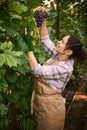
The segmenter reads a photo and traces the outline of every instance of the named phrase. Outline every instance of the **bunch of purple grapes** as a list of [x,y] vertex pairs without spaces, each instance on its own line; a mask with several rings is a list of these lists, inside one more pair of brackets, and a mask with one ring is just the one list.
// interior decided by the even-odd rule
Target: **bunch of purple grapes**
[[36,10],[34,13],[34,15],[36,22],[38,28],[41,27],[42,23],[43,23],[44,19],[48,17],[48,13],[45,11],[40,10]]

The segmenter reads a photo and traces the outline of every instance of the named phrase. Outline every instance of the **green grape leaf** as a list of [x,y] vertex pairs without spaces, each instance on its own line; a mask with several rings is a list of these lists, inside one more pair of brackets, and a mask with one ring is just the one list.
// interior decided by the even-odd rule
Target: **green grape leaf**
[[1,116],[5,116],[7,114],[8,110],[7,106],[4,104],[0,103],[0,114]]
[[20,14],[20,13],[28,11],[27,5],[26,7],[25,5],[20,3],[21,2],[16,1],[12,1],[11,3],[10,1],[8,5],[11,10],[16,12]]
[[10,83],[16,82],[17,78],[17,76],[16,72],[12,71],[14,70],[10,70],[6,73],[6,77],[7,81],[12,82]]
[[13,44],[10,40],[9,42],[5,42],[0,44],[0,50],[6,51],[4,50],[10,50],[10,52],[13,48]]
[[16,103],[18,101],[19,95],[17,92],[13,92],[9,95],[8,96],[8,100],[11,102]]
[[4,76],[6,72],[6,68],[3,66],[4,67],[0,67],[0,80],[3,76],[4,78]]
[[22,37],[20,37],[17,42],[18,43],[15,43],[16,48],[21,51],[24,51],[25,52],[29,50],[29,47]]
[[16,56],[15,58],[13,54],[12,56],[12,52],[10,56],[10,54],[8,55],[4,54],[5,58],[5,64],[9,66],[9,67],[16,66],[17,66]]
[[14,51],[5,50],[3,54],[0,55],[0,66],[2,66],[4,64],[10,66],[8,67],[16,66],[17,68],[17,64],[21,64],[19,63],[21,62],[18,63],[18,57],[20,57],[23,53],[24,52]]
[[20,102],[20,106],[27,110],[29,109],[29,105],[28,105],[25,97],[24,97],[22,98],[21,98]]
[[2,79],[0,79],[0,91],[6,92],[8,88],[8,84],[4,78]]
[[5,63],[5,56],[2,54],[0,54],[0,67],[4,65],[3,64]]

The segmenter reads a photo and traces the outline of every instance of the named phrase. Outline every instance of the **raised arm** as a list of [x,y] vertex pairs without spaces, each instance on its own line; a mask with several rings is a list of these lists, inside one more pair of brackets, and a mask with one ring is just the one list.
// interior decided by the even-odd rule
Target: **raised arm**
[[[46,24],[46,20],[45,18],[40,28],[39,29],[39,30],[41,41],[42,42],[44,47],[47,51],[47,53],[48,51],[50,55],[56,54],[57,53],[54,48],[55,48],[54,44],[53,43],[50,39],[48,34],[48,30]],[[29,64],[31,69],[38,65],[38,63],[32,51],[30,51],[29,53],[28,51]],[[39,9],[38,7],[39,10],[42,8],[43,12],[44,10],[45,9],[41,7]]]
[[38,63],[35,57],[33,52],[31,51],[30,50],[27,54],[29,59],[29,65],[31,69],[35,67],[37,64],[38,66]]
[[40,37],[44,37],[48,35],[49,35],[48,32],[48,30],[46,24],[46,19],[45,19],[42,24],[42,26],[41,26],[39,31],[40,33]]
[[57,53],[54,48],[55,48],[55,46],[53,42],[52,41],[49,36],[48,31],[46,24],[46,19],[45,19],[42,24],[39,31],[40,32],[40,36],[41,42],[46,51],[51,55],[51,56],[56,54]]

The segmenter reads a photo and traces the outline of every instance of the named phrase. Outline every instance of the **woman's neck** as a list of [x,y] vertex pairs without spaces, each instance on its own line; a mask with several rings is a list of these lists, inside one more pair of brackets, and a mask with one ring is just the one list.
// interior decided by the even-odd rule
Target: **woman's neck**
[[64,55],[60,55],[59,53],[58,61],[65,61],[69,60],[68,56]]

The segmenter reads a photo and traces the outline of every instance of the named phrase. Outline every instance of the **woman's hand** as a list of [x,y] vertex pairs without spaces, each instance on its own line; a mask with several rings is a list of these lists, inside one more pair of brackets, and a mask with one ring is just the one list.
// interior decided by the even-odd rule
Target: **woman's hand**
[[46,11],[45,7],[41,6],[38,6],[38,7],[34,9],[34,12],[38,10],[45,11]]

